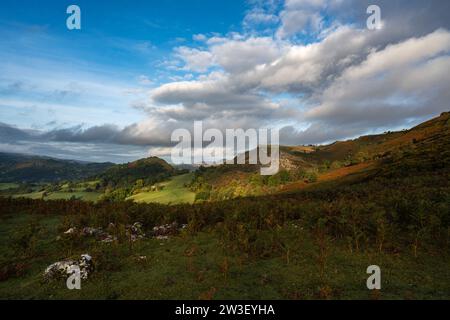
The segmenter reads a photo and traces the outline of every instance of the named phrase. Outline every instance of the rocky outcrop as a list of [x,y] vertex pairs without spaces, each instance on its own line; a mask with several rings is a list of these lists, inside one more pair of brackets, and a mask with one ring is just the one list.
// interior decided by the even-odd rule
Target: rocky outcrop
[[167,240],[171,236],[177,235],[180,231],[181,230],[186,228],[188,226],[185,224],[181,225],[181,228],[177,222],[173,222],[172,224],[167,224],[153,227],[153,233],[152,233],[155,238],[159,240]]
[[[101,228],[85,227],[79,230],[75,227],[73,227],[64,232],[64,235],[69,236],[94,237],[97,240],[102,243],[111,243],[117,241],[117,237],[111,234],[115,230],[115,225],[111,222],[107,228],[108,232],[105,231]],[[126,225],[126,234],[132,242],[145,238],[147,236],[143,230],[143,226],[141,222],[136,222],[131,225]]]
[[172,224],[167,224],[153,227],[153,236],[156,237],[161,237],[174,235],[178,233],[178,226],[177,222],[173,222]]
[[[117,236],[112,235],[116,233],[116,226],[111,222],[105,232],[102,228],[86,227],[79,230],[75,227],[73,227],[64,232],[64,235],[68,237],[78,236],[83,237],[92,237],[102,243],[111,243],[118,240]],[[172,222],[174,223],[155,226],[152,231],[151,236],[159,240],[167,240],[169,237],[177,235],[181,230],[186,228],[187,224],[180,225],[176,222]],[[140,240],[145,239],[147,236],[143,228],[143,224],[139,222],[136,222],[131,225],[126,225],[126,237],[133,242]]]
[[88,254],[82,254],[80,259],[78,261],[74,260],[67,260],[56,262],[47,267],[44,273],[45,280],[49,281],[55,279],[64,278],[64,279],[73,274],[74,267],[78,267],[80,270],[80,278],[84,280],[88,278],[90,274],[93,270],[93,266],[92,257]]

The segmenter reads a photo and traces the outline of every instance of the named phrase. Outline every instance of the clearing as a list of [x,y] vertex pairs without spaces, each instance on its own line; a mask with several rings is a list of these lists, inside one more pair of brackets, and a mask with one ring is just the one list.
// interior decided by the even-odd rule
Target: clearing
[[193,175],[192,173],[184,174],[185,175],[176,176],[167,182],[157,185],[164,186],[163,190],[156,191],[152,191],[139,193],[128,198],[127,200],[132,200],[137,202],[152,203],[172,204],[189,203],[193,203],[195,199],[195,193],[189,190],[189,189],[186,185],[192,181]]

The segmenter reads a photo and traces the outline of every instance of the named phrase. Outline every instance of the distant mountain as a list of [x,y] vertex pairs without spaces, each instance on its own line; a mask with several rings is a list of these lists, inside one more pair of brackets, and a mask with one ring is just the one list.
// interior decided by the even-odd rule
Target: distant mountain
[[[369,172],[372,174],[393,176],[408,175],[413,171],[431,171],[450,166],[450,112],[445,112],[438,117],[423,123],[409,130],[366,136],[346,141],[340,141],[324,146],[280,146],[280,172],[274,176],[260,176],[259,165],[224,165],[198,168],[195,172],[195,179],[189,187],[199,195],[198,200],[220,200],[243,196],[265,195],[280,192],[297,190],[326,181],[343,178]],[[101,190],[125,189],[124,195],[141,186],[147,186],[167,179],[184,171],[192,171],[197,168],[188,166],[184,167],[172,166],[162,159],[155,157],[146,158],[125,164],[99,163],[90,163],[16,154],[0,153],[0,182],[52,182],[66,180],[81,180],[94,177],[102,182]]]
[[0,153],[0,182],[54,182],[66,180],[80,180],[100,174],[112,166],[112,163],[93,163],[58,159],[46,157],[7,153]]

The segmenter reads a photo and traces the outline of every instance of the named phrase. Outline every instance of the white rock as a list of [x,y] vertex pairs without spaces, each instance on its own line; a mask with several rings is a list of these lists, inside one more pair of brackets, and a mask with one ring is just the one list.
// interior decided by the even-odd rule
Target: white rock
[[63,233],[66,234],[72,234],[76,233],[77,229],[75,228],[71,228],[69,229],[65,232]]
[[80,278],[86,280],[91,272],[93,271],[93,267],[92,258],[89,254],[82,254],[79,261],[69,260],[62,261],[56,262],[47,267],[44,273],[44,278],[47,280],[51,280],[57,278],[65,278],[71,275],[73,271],[73,267],[78,266],[80,269]]

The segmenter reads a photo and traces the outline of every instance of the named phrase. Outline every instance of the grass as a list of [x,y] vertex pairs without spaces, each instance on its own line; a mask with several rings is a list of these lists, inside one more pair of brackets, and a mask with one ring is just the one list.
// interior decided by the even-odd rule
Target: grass
[[0,183],[0,191],[12,189],[14,189],[20,186],[18,185],[20,184],[12,183]]
[[[143,203],[155,203],[170,204],[193,203],[195,199],[195,193],[190,191],[185,185],[192,181],[192,174],[183,174],[185,175],[175,176],[170,180],[157,185],[164,186],[163,190],[151,192],[143,192],[130,197],[128,199]],[[68,192],[69,188],[68,184],[62,187],[68,191],[50,192],[45,196],[43,196],[45,192],[39,191],[23,194],[16,194],[12,197],[17,198],[42,199],[47,200],[67,200],[73,198],[95,202],[101,197],[102,193],[98,192],[86,192],[84,187],[73,188],[72,192]],[[2,187],[6,190],[11,187],[13,187],[13,184],[0,184],[0,187]],[[93,186],[99,181],[92,181],[88,185]]]
[[170,181],[159,185],[164,185],[164,190],[149,192],[145,192],[134,195],[128,198],[128,200],[132,200],[141,203],[153,203],[151,202],[167,204],[193,203],[195,199],[195,193],[191,192],[185,185],[192,181],[193,173],[173,177]]
[[[277,195],[243,198],[220,202],[205,202],[200,204],[171,206],[125,202],[35,201],[0,199],[0,299],[289,299],[450,299],[449,203],[450,187],[449,131],[447,126],[438,134],[420,138],[415,132],[413,137],[399,132],[394,138],[411,142],[402,150],[381,156],[374,167],[362,165],[343,167],[323,174],[306,188],[300,185]],[[67,290],[64,281],[43,282],[43,272],[47,266],[62,259],[77,258],[85,252],[93,257],[95,269],[88,281],[82,281],[82,290]],[[135,195],[132,199],[141,202],[176,203],[185,197],[193,200],[193,195],[184,185],[191,181],[192,175],[183,175],[166,182],[164,190]],[[125,236],[126,225],[141,221],[147,233],[155,226],[176,221],[189,226],[180,233],[166,241],[149,238],[130,244]],[[86,237],[56,238],[70,227],[106,227],[114,223],[119,242],[112,244],[104,244]],[[368,291],[366,268],[377,264],[381,269],[381,291]],[[343,143],[345,150],[331,150],[339,145],[321,150],[326,157],[356,152],[354,143]],[[362,142],[379,146],[378,137]],[[223,177],[226,172],[215,171],[225,184],[231,182]],[[138,256],[146,256],[145,261],[138,261]]]
[[[264,258],[245,258],[224,248],[217,234],[213,232],[201,232],[195,235],[184,233],[167,241],[149,239],[135,244],[131,250],[127,244],[113,246],[96,243],[89,243],[73,252],[73,256],[88,252],[93,256],[97,269],[89,280],[82,282],[82,289],[70,291],[65,286],[64,281],[48,283],[42,281],[42,273],[48,265],[67,256],[59,248],[57,227],[60,217],[45,216],[38,219],[42,228],[34,257],[28,260],[28,268],[23,276],[0,282],[0,299],[244,299],[370,299],[374,298],[389,299],[450,299],[450,289],[447,281],[450,277],[448,254],[427,253],[416,258],[406,253],[396,255],[365,252],[349,254],[344,245],[330,245],[322,276],[317,258],[318,247],[310,233],[289,225],[283,227],[285,238],[289,239],[292,252],[288,263],[285,256],[271,256]],[[24,214],[3,218],[0,227],[0,249],[3,254],[0,261],[4,262],[15,255],[10,245],[17,226],[27,223],[32,217]],[[380,265],[382,272],[382,290],[376,294],[366,289],[366,267],[371,264]],[[106,265],[99,264],[100,255],[107,255]],[[135,258],[144,255],[148,258],[145,262],[140,262]]]
[[12,196],[15,198],[25,198],[34,199],[55,200],[68,200],[74,197],[78,199],[81,199],[85,201],[97,201],[102,194],[98,192],[90,192],[78,191],[76,192],[53,192],[44,197],[44,192],[36,192],[25,194],[19,194]]
[[97,201],[102,194],[103,193],[95,192],[87,192],[80,191],[76,192],[55,192],[50,194],[49,196],[45,197],[45,200],[51,200],[70,199],[73,197],[81,199],[85,201]]
[[42,199],[43,197],[44,192],[42,191],[38,192],[35,192],[23,194],[17,194],[12,197],[14,198],[21,198],[38,199]]

